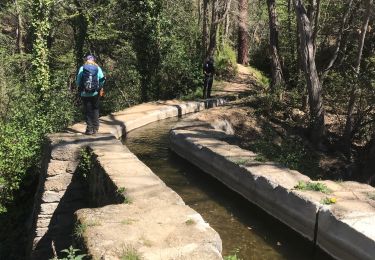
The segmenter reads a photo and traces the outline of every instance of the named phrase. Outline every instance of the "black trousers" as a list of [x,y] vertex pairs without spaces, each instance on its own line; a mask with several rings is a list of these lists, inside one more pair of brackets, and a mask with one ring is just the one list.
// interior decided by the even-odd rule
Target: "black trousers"
[[89,97],[82,97],[86,122],[87,126],[87,131],[98,131],[99,127],[99,95],[95,95],[97,96]]
[[205,75],[204,81],[203,96],[204,100],[206,98],[210,98],[211,96],[211,90],[213,82],[213,75]]

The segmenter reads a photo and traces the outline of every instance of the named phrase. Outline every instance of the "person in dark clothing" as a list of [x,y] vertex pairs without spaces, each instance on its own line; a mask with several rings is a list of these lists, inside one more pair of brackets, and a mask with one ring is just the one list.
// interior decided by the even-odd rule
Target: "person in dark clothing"
[[86,121],[87,126],[85,134],[90,135],[98,133],[99,127],[99,105],[100,93],[103,93],[103,87],[105,79],[102,69],[96,64],[94,55],[89,55],[86,57],[86,61],[84,65],[80,67],[76,79],[76,83],[79,89],[81,98],[83,103]]
[[211,90],[213,82],[213,76],[215,71],[214,66],[214,61],[212,57],[211,57],[207,59],[203,67],[204,77],[204,78],[203,99],[210,98],[211,98]]

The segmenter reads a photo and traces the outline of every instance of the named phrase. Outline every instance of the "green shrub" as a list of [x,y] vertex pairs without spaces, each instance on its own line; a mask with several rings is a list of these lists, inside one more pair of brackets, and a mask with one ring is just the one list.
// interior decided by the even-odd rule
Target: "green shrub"
[[235,77],[237,74],[237,67],[236,54],[232,47],[228,44],[224,44],[223,46],[219,48],[216,54],[215,59],[215,74],[221,79],[229,79]]

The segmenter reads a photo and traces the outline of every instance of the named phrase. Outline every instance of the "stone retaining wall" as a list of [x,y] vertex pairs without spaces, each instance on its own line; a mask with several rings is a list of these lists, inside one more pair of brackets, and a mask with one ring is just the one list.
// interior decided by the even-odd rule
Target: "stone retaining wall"
[[210,124],[187,118],[175,126],[170,133],[171,148],[182,157],[194,164],[269,213],[305,237],[314,242],[330,254],[339,259],[374,259],[375,253],[375,201],[368,196],[375,193],[375,189],[369,185],[352,182],[337,183],[330,181],[322,181],[334,192],[328,196],[337,198],[337,203],[330,205],[323,205],[322,201],[327,195],[320,192],[308,191],[300,191],[293,188],[301,181],[311,181],[308,177],[296,171],[291,170],[271,162],[260,162],[256,160],[256,154],[250,151],[242,149],[225,141],[228,136],[222,131],[213,129]]
[[[86,136],[82,134],[85,130],[85,125],[81,123],[73,126],[66,132],[49,135],[45,146],[42,171],[36,196],[30,238],[30,259],[49,259],[52,255],[52,240],[58,252],[68,247],[73,243],[71,235],[75,221],[74,213],[79,209],[76,217],[85,231],[81,234],[88,252],[95,259],[118,259],[129,251],[134,250],[143,255],[145,259],[153,259],[161,254],[167,259],[178,256],[187,257],[198,255],[206,259],[221,259],[221,241],[216,232],[205,223],[201,216],[183,203],[180,197],[171,190],[116,139],[134,129],[155,121],[198,111],[225,103],[222,99],[212,99],[202,102],[180,102],[176,101],[156,102],[139,105],[101,118],[100,132],[95,136]],[[74,173],[79,163],[79,153],[86,146],[92,150],[97,167],[92,168],[89,191],[78,181]],[[88,205],[87,193],[97,206],[107,206],[94,209],[82,209]],[[106,205],[117,201],[117,195],[124,196],[126,204]]]

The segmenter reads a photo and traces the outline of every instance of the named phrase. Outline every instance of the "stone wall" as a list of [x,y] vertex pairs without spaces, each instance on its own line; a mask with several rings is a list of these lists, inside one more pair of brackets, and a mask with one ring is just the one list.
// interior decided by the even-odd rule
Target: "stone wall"
[[[179,196],[172,191],[116,139],[134,129],[155,121],[198,111],[225,103],[222,99],[212,99],[207,101],[197,102],[187,102],[171,101],[147,103],[118,112],[100,119],[101,123],[99,134],[92,136],[84,136],[85,125],[81,123],[70,127],[66,133],[57,133],[48,136],[44,151],[43,165],[40,177],[38,190],[35,198],[33,218],[30,237],[30,259],[49,259],[52,255],[52,240],[57,251],[67,248],[73,243],[72,231],[77,217],[82,226],[87,227],[87,233],[81,234],[84,238],[85,246],[94,259],[107,259],[105,255],[111,255],[114,259],[121,257],[123,247],[131,246],[151,259],[153,254],[162,254],[167,256],[200,254],[210,256],[205,259],[221,259],[221,241],[217,233],[210,228],[197,213],[184,204]],[[142,249],[142,244],[137,243],[145,236],[150,236],[149,241],[156,234],[148,234],[153,230],[148,229],[141,232],[140,237],[133,236],[130,241],[125,235],[123,243],[110,246],[113,241],[98,246],[95,239],[104,240],[107,234],[114,234],[114,241],[121,241],[118,231],[120,227],[113,227],[113,219],[118,218],[131,212],[135,214],[143,209],[143,216],[153,212],[159,216],[150,216],[146,225],[166,226],[160,231],[159,242],[154,247],[150,246],[151,250]],[[79,160],[80,151],[86,147],[90,147],[94,155],[93,159],[96,165],[92,170],[88,180],[89,186],[88,192],[79,180],[75,173]],[[77,210],[87,207],[90,200],[99,208],[78,211],[85,213],[74,215]],[[124,225],[136,230],[143,230],[146,223],[135,221],[138,225]],[[154,180],[151,186],[144,186],[143,180]],[[96,222],[101,223],[94,237],[89,234],[97,228]],[[193,223],[195,228],[186,227],[186,222]],[[95,221],[87,220],[88,216],[92,218],[104,218]],[[125,217],[120,223],[133,222]],[[132,186],[134,180],[140,180],[136,186]],[[132,160],[134,168],[127,167]],[[127,203],[108,205],[123,201]],[[185,239],[186,234],[190,235],[189,239]],[[192,233],[186,233],[188,228]],[[156,209],[160,203],[160,210]],[[109,222],[105,226],[106,218]],[[129,209],[134,207],[134,212]]]

